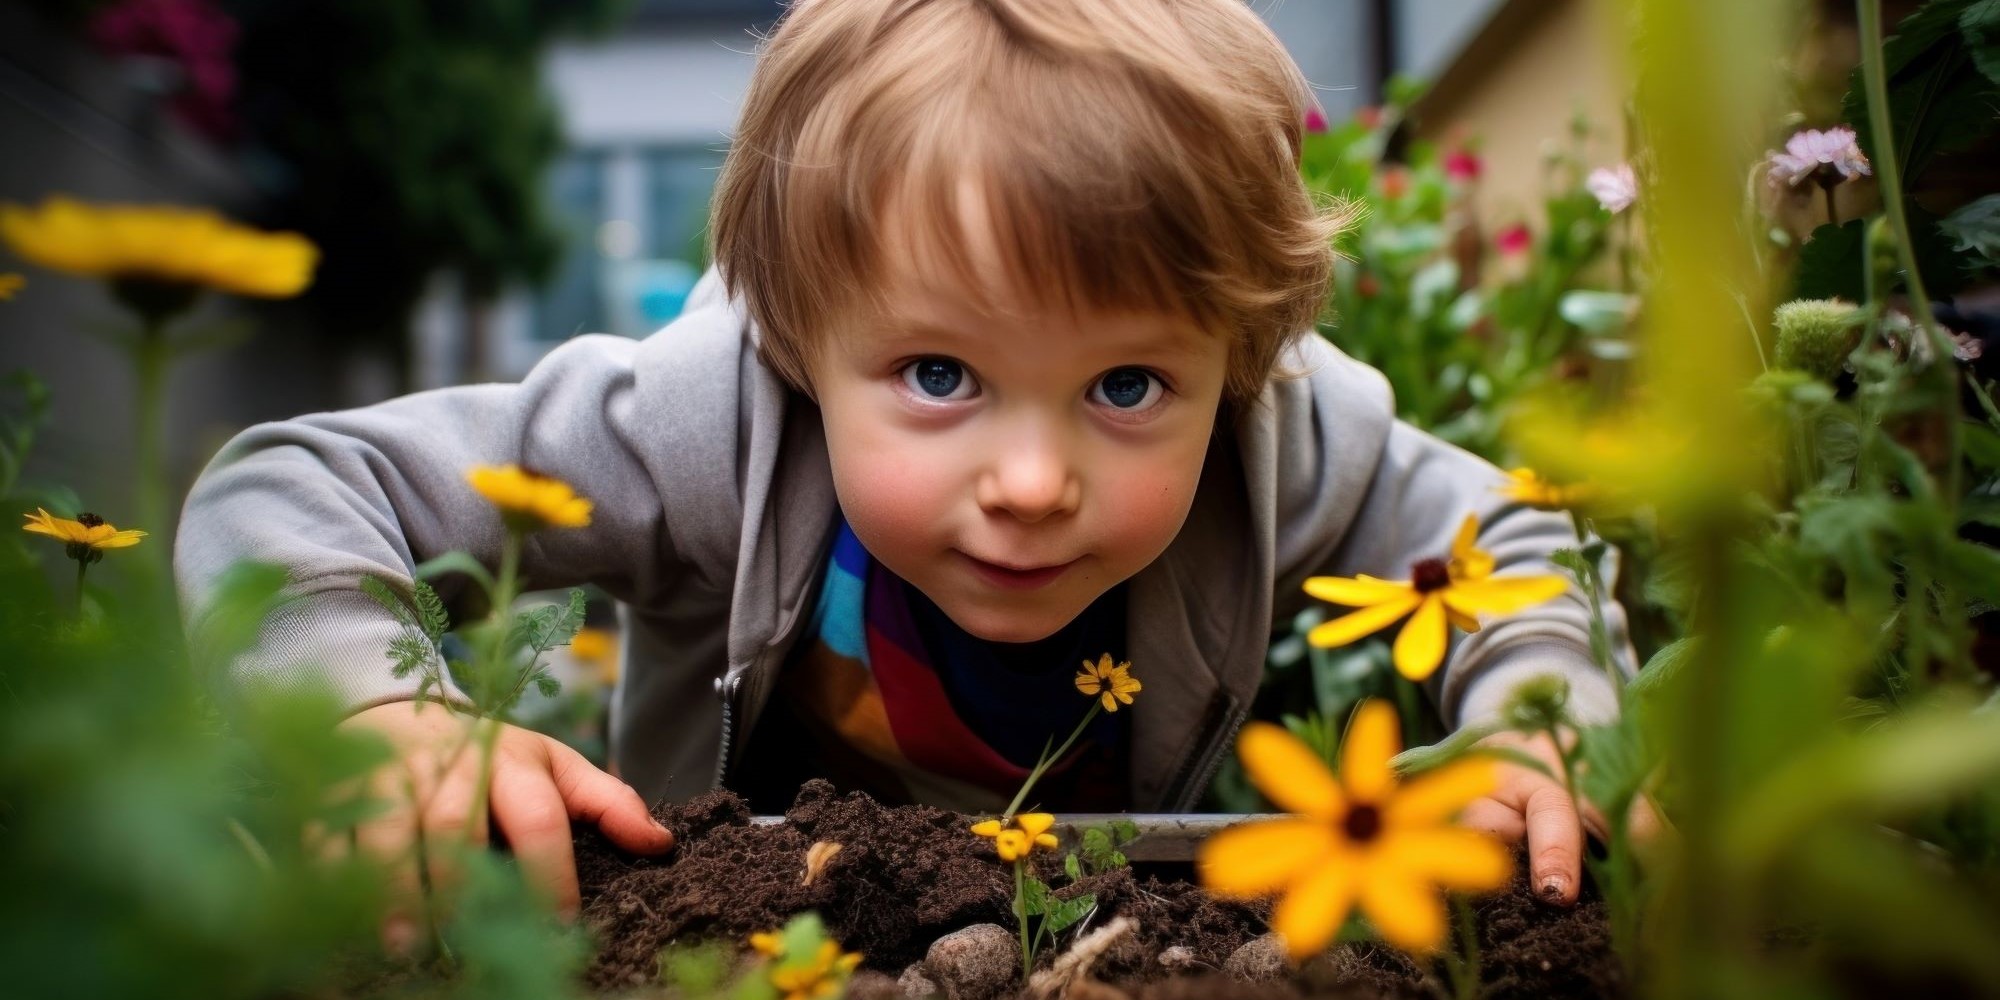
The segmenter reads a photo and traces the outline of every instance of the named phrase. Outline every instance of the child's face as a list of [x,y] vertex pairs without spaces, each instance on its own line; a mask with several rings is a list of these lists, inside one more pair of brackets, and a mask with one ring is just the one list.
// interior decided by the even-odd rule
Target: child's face
[[986,300],[1001,304],[989,315],[941,268],[923,268],[904,244],[892,244],[885,260],[890,306],[882,318],[824,343],[811,364],[839,499],[852,530],[875,558],[931,598],[964,630],[987,640],[1023,643],[1053,634],[1112,586],[1131,577],[1165,550],[1190,509],[1225,383],[1227,348],[1223,341],[1170,314],[1069,313],[991,290],[1000,279],[989,279]]

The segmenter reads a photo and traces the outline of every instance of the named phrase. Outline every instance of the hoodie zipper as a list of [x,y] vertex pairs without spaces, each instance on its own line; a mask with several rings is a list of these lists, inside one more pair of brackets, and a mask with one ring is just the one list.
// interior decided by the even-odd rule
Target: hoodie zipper
[[1248,708],[1238,706],[1238,698],[1225,692],[1218,699],[1218,710],[1210,713],[1218,723],[1208,728],[1202,749],[1185,763],[1172,786],[1174,793],[1166,798],[1166,804],[1173,812],[1189,812],[1221,764],[1223,752],[1233,744],[1235,736],[1247,719]]
[[714,689],[722,704],[722,711],[718,754],[712,786],[718,789],[723,787],[726,777],[734,742],[736,721],[736,696],[741,686],[743,671],[716,677],[714,681]]

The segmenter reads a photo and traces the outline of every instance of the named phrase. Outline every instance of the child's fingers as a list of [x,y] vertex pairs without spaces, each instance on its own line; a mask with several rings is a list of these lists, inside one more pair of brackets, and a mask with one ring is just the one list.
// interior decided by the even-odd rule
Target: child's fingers
[[674,845],[673,835],[653,819],[636,791],[626,784],[591,765],[581,754],[555,740],[543,738],[549,756],[551,775],[572,819],[593,823],[620,848],[637,853],[654,854],[665,852]]
[[1529,852],[1531,889],[1546,901],[1563,905],[1573,904],[1578,896],[1582,871],[1583,829],[1573,800],[1559,785],[1544,784],[1532,789],[1523,805]]
[[1508,843],[1519,843],[1527,834],[1525,822],[1520,811],[1492,798],[1481,798],[1467,805],[1459,814],[1457,825],[1486,832]]
[[531,884],[542,886],[563,916],[575,916],[580,902],[574,859],[569,812],[550,774],[534,766],[518,766],[496,771],[492,785],[492,807],[495,822]]

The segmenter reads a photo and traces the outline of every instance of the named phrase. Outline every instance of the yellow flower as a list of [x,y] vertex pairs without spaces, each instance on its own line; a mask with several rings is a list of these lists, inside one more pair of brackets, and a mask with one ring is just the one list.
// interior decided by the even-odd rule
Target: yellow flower
[[1370,700],[1358,709],[1342,750],[1338,777],[1308,745],[1278,726],[1259,722],[1244,727],[1237,750],[1252,783],[1289,816],[1234,826],[1211,837],[1199,849],[1196,866],[1204,886],[1218,895],[1247,898],[1283,893],[1273,912],[1271,928],[1283,936],[1295,962],[1327,946],[1357,904],[1385,942],[1419,956],[1436,951],[1446,936],[1446,913],[1437,890],[1482,891],[1505,886],[1511,871],[1510,851],[1483,833],[1450,825],[1452,815],[1496,786],[1493,762],[1484,758],[1462,758],[1401,785],[1389,763],[1399,748],[1396,712],[1386,701]]
[[509,464],[502,466],[476,466],[467,473],[467,479],[476,491],[500,509],[510,528],[525,532],[548,527],[581,527],[589,525],[592,501],[576,496],[570,484]]
[[1038,848],[1053,851],[1059,847],[1059,840],[1048,831],[1054,825],[1054,815],[1047,813],[1023,813],[1012,817],[1011,824],[999,819],[987,820],[973,825],[970,829],[974,834],[995,840],[996,852],[1003,862],[1012,862],[1026,857]]
[[165,206],[94,205],[55,195],[34,209],[16,204],[0,204],[0,235],[22,258],[51,269],[92,277],[208,287],[245,296],[283,298],[298,295],[310,282],[319,254],[313,243],[297,233],[269,233],[233,224],[213,211]]
[[26,283],[25,277],[17,273],[0,273],[0,301],[10,301]]
[[1477,515],[1468,515],[1455,538],[1449,559],[1426,558],[1413,566],[1410,582],[1388,581],[1364,575],[1353,577],[1312,577],[1305,582],[1304,590],[1316,599],[1361,609],[1315,627],[1307,637],[1314,646],[1333,647],[1348,644],[1409,616],[1394,644],[1393,657],[1399,673],[1413,681],[1422,681],[1433,673],[1444,657],[1448,636],[1447,623],[1468,632],[1479,631],[1479,613],[1508,614],[1551,599],[1567,590],[1568,581],[1562,576],[1546,575],[1493,578],[1493,556],[1473,546],[1479,531]]
[[[838,944],[825,940],[811,957],[801,962],[780,963],[769,971],[768,979],[785,1000],[817,1000],[837,995],[863,957],[858,953],[842,953]],[[753,947],[764,948],[755,944],[757,936],[753,936]],[[777,952],[764,952],[775,957]]]
[[587,627],[578,630],[569,645],[570,653],[579,663],[593,668],[600,683],[608,686],[615,683],[618,675],[617,636],[613,631],[601,628]]
[[137,545],[148,533],[140,530],[120,530],[96,515],[88,512],[80,513],[76,520],[57,518],[38,507],[36,512],[23,515],[29,519],[22,530],[55,538],[66,543],[66,555],[86,564],[101,560],[103,550],[123,548]]
[[1510,482],[1498,490],[1506,497],[1522,504],[1546,510],[1553,510],[1571,508],[1587,502],[1596,495],[1596,489],[1588,483],[1559,484],[1543,477],[1533,469],[1522,467],[1509,471]]
[[1105,712],[1116,712],[1120,703],[1129,704],[1133,702],[1132,694],[1142,690],[1141,682],[1129,676],[1130,662],[1119,662],[1114,666],[1110,655],[1106,652],[1095,665],[1087,660],[1083,662],[1082,671],[1074,679],[1077,688],[1086,696],[1099,696]]
[[783,953],[782,937],[776,932],[755,932],[749,936],[749,943],[752,948],[759,953],[769,957],[778,957]]

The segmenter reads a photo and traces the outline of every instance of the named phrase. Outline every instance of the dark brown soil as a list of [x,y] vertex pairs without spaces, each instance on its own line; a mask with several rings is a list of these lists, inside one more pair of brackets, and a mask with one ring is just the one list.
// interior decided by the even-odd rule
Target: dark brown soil
[[[930,807],[885,807],[860,794],[841,795],[817,780],[803,787],[783,825],[751,826],[747,806],[731,793],[717,792],[658,812],[679,842],[664,860],[624,856],[592,831],[578,835],[577,856],[586,919],[602,946],[587,975],[594,988],[614,990],[653,982],[662,947],[708,939],[744,942],[752,932],[774,928],[796,913],[814,909],[845,947],[865,954],[865,967],[895,976],[945,934],[980,922],[1011,926],[1012,871],[994,858],[990,842],[970,834],[966,817]],[[1064,896],[1095,891],[1098,905],[1091,927],[1125,915],[1137,922],[1137,940],[1114,948],[1095,964],[1093,974],[1138,1000],[1282,1000],[1300,997],[1433,997],[1449,993],[1441,968],[1431,975],[1391,950],[1363,945],[1344,946],[1292,974],[1290,981],[1257,985],[1224,979],[1216,972],[1236,949],[1267,930],[1268,905],[1215,899],[1191,883],[1121,869],[1069,886],[1055,857],[1042,858],[1040,875]],[[1626,992],[1599,901],[1561,910],[1539,902],[1518,882],[1512,890],[1480,901],[1482,996],[1498,998],[1616,996]],[[842,845],[810,884],[802,884],[806,851],[820,840]],[[1169,947],[1184,948],[1176,975],[1157,959]]]

